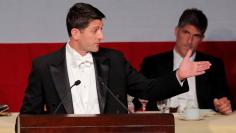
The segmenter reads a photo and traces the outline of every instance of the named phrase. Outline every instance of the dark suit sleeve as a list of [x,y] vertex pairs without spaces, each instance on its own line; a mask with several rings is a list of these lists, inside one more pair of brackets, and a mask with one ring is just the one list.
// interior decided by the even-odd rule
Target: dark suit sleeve
[[[146,77],[139,73],[134,69],[127,63],[126,66],[128,68],[126,68],[128,75],[128,82],[129,90],[133,90],[129,92],[132,96],[137,97],[144,99],[157,100],[162,100],[179,94],[188,91],[188,86],[181,86],[177,80],[175,71],[169,73],[165,75],[158,77],[159,78],[147,79]],[[149,71],[150,73],[152,72],[150,71]]]
[[213,66],[212,66],[214,70],[215,71],[212,71],[213,74],[212,75],[214,76],[213,81],[214,79],[213,83],[215,84],[216,89],[217,88],[216,92],[217,90],[217,98],[219,98],[223,96],[227,96],[228,94],[228,90],[229,90],[226,78],[224,66],[222,62],[220,61],[218,61],[215,66],[213,63]]
[[[141,67],[140,72],[145,76],[150,79],[151,78],[156,78],[162,75],[164,74],[160,74],[158,70],[160,67],[156,65],[161,61],[157,60],[154,60],[157,58],[153,57],[152,58],[148,57],[146,58],[145,57],[142,63],[141,62]],[[167,74],[166,72],[165,75]],[[169,71],[168,72],[169,74]]]
[[39,75],[40,75],[34,62],[33,62],[32,66],[32,70],[29,76],[29,80],[28,85],[26,89],[24,98],[22,107],[21,108],[20,113],[23,114],[39,114],[43,112],[43,100],[42,98],[43,92],[41,88],[42,88],[42,84],[39,82],[41,81]]
[[224,65],[222,61],[220,60],[216,60],[212,61],[214,62],[212,67],[212,71],[210,71],[212,76],[212,81],[213,79],[212,83],[214,87],[213,89],[214,89],[215,98],[219,98],[226,97],[230,100],[232,101],[232,98],[229,91],[229,87],[227,81]]
[[206,71],[206,73],[202,75],[196,77],[196,79],[197,95],[199,108],[206,109],[215,109],[213,101],[214,101],[214,98],[219,98],[226,97],[231,100],[232,99],[229,92],[229,88],[227,82],[226,73],[225,75],[225,70],[223,62],[219,59],[215,57],[202,53],[198,52],[196,57],[196,61],[199,61],[206,60],[210,61],[212,65],[210,69]]

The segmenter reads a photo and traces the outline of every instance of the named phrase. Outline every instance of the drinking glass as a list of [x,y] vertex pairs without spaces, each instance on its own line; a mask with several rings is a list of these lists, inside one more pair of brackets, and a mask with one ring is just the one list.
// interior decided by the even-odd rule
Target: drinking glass
[[139,100],[141,103],[142,104],[141,111],[146,111],[146,106],[148,101],[144,99],[139,99]]
[[170,113],[170,108],[169,110],[170,105],[169,107],[170,101],[170,99],[164,99],[166,100],[157,101],[157,106],[161,113]]

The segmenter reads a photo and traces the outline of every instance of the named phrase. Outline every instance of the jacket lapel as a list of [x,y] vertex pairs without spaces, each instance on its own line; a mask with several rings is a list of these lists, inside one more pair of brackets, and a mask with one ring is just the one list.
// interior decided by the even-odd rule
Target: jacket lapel
[[68,114],[73,114],[73,110],[72,97],[70,90],[69,80],[67,71],[65,55],[65,47],[63,47],[58,53],[55,57],[55,62],[52,62],[52,63],[49,67],[52,77],[53,81],[62,103],[65,109]]
[[100,109],[100,113],[102,114],[104,113],[107,99],[107,92],[108,86],[107,88],[108,83],[110,64],[110,60],[108,58],[99,56],[97,53],[95,53],[93,54],[95,67],[96,80],[97,90],[99,105]]
[[174,58],[174,54],[173,51],[170,51],[167,57],[166,62],[166,66],[165,66],[168,70],[169,71],[173,71],[174,63],[173,62]]

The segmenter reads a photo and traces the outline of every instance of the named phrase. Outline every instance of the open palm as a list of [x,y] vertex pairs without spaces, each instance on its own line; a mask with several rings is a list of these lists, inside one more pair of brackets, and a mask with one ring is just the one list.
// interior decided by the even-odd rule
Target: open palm
[[188,50],[187,54],[186,55],[180,65],[178,70],[177,71],[177,75],[180,80],[182,80],[189,77],[201,75],[205,73],[205,71],[209,69],[211,65],[212,64],[208,61],[200,61],[196,62],[194,61],[190,61],[190,57],[192,54],[192,50]]

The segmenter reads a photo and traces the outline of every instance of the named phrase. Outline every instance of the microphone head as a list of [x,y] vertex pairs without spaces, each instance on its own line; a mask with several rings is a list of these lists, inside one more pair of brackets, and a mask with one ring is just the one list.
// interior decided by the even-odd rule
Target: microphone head
[[74,85],[76,86],[80,84],[81,82],[82,81],[78,80],[76,81],[75,81]]

